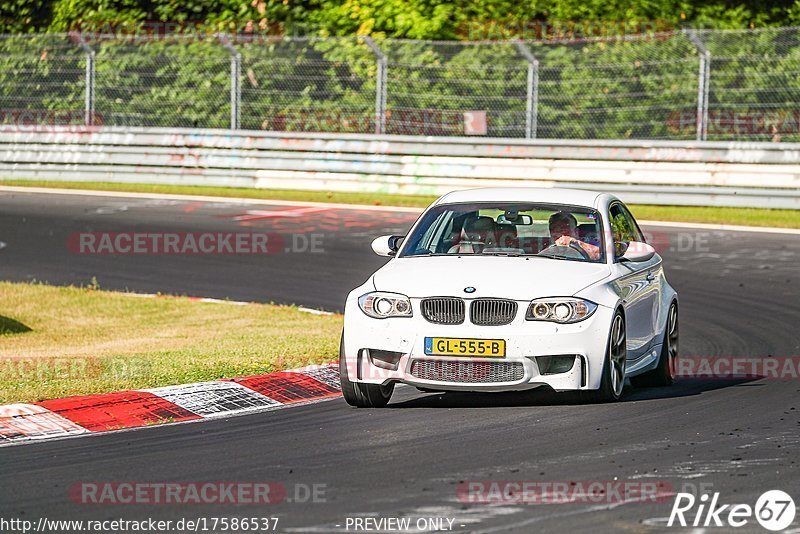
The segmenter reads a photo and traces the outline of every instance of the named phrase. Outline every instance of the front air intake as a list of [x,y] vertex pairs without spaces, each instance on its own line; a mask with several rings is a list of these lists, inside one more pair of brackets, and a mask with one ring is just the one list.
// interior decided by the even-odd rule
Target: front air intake
[[437,297],[431,298],[423,299],[421,303],[421,309],[423,317],[428,321],[432,323],[449,325],[462,324],[465,319],[465,304],[463,300],[459,298],[449,297]]
[[490,362],[477,361],[430,360],[424,359],[412,361],[411,375],[417,378],[429,381],[460,383],[501,383],[518,382],[524,379],[524,365],[519,362],[494,361]]
[[491,326],[505,325],[511,323],[514,319],[516,315],[518,306],[516,301],[501,299],[477,299],[472,302],[470,308],[470,314],[471,322],[476,325]]

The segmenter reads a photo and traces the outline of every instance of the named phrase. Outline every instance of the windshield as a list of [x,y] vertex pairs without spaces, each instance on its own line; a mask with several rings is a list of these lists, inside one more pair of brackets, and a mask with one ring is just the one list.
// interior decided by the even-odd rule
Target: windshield
[[573,206],[509,202],[442,204],[428,211],[406,240],[400,255],[404,257],[437,255],[530,256],[589,262],[603,262],[605,258],[600,217],[596,210]]

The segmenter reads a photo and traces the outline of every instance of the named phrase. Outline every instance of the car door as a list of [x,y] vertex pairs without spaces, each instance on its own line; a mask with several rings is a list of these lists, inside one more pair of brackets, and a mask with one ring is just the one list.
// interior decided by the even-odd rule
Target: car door
[[[652,259],[645,262],[628,262],[615,257],[614,266],[615,284],[625,307],[628,351],[628,358],[634,361],[649,351],[653,343],[658,310],[661,262],[661,258],[656,254]],[[645,238],[631,214],[621,202],[617,201],[608,206],[612,237],[615,245],[614,250],[620,252],[633,241],[644,242]]]

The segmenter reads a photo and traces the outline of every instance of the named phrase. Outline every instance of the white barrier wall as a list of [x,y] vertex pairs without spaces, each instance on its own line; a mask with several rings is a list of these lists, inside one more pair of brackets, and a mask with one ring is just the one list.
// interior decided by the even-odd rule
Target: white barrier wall
[[490,186],[518,186],[584,188],[611,192],[632,203],[766,207],[800,209],[800,145],[759,143],[696,143],[645,141],[586,141],[386,136],[214,130],[138,129],[117,130],[64,128],[45,131],[0,131],[0,179],[34,179],[235,186],[242,187],[421,194],[439,194],[455,189]]

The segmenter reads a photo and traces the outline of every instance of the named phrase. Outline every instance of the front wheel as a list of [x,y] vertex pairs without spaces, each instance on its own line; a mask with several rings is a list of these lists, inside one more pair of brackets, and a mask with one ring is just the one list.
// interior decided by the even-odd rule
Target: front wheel
[[339,360],[340,384],[345,401],[352,406],[377,408],[386,406],[390,399],[394,389],[394,382],[387,385],[357,383],[349,380],[344,348],[344,340],[342,335],[340,343]]
[[637,387],[662,387],[671,385],[674,380],[676,365],[679,349],[678,309],[677,305],[674,301],[669,309],[667,322],[661,351],[658,364],[656,368],[631,379],[632,384]]
[[586,392],[586,399],[591,402],[610,402],[617,401],[621,398],[624,387],[627,355],[626,329],[625,320],[621,311],[617,310],[612,320],[606,354],[602,374],[600,389]]

